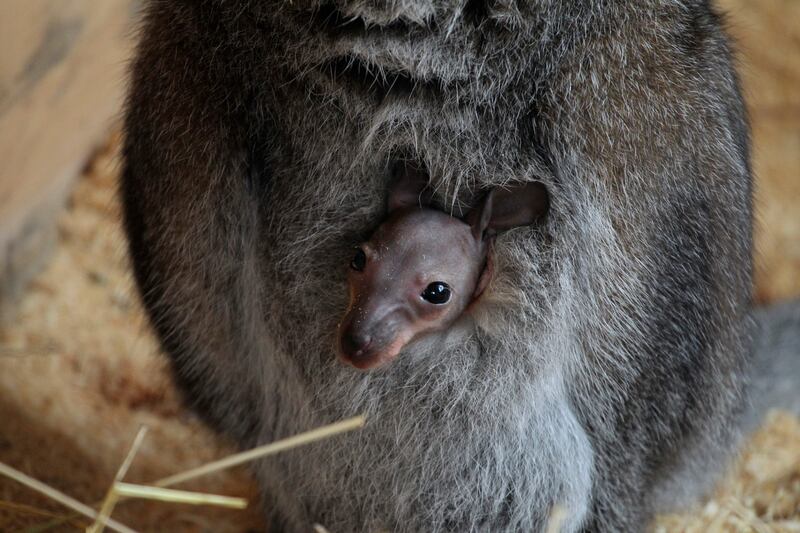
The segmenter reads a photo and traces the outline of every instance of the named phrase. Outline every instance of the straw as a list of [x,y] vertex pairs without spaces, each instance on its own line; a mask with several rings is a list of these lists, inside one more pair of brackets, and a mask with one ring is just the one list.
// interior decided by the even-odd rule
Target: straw
[[[363,427],[366,422],[365,416],[358,416],[325,426],[243,452],[231,455],[220,460],[205,464],[193,469],[164,478],[152,483],[153,487],[163,488],[245,463],[260,458],[331,437],[338,434],[354,430]],[[30,530],[30,533],[46,531],[73,517],[66,516],[60,521],[53,521]],[[108,519],[106,523],[111,528],[112,519]],[[99,516],[92,509],[92,518]],[[111,499],[117,498],[120,494],[111,495]],[[120,482],[115,482],[116,486]],[[196,495],[201,493],[192,493]]]
[[118,494],[114,489],[114,485],[122,480],[126,474],[148,430],[147,426],[142,426],[136,436],[126,457],[117,472],[111,487],[108,491],[100,508],[97,519],[91,527],[87,529],[87,533],[102,533],[105,525],[119,499]]
[[206,464],[196,468],[161,479],[152,484],[158,487],[165,487],[173,485],[226,469],[270,455],[327,438],[337,434],[354,430],[363,427],[366,421],[364,416],[358,416],[325,426],[243,452],[231,455],[223,459]]
[[561,531],[567,516],[566,509],[560,504],[553,505],[547,524],[547,533],[558,533]]
[[245,509],[248,503],[246,499],[242,498],[194,492],[133,484],[122,482],[115,482],[113,490],[120,497],[138,498],[195,505],[211,505],[239,509]]
[[[99,515],[94,509],[55,489],[1,462],[0,463],[0,473],[36,491],[45,495],[57,502],[71,509],[76,512],[95,520]],[[110,518],[106,520],[106,525],[119,533],[136,533],[134,530]]]

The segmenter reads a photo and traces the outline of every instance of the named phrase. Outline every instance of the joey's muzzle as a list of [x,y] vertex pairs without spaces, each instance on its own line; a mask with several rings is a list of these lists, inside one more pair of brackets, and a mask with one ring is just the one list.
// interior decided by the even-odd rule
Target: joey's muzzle
[[387,363],[395,358],[407,342],[403,335],[398,334],[400,329],[389,319],[385,319],[379,322],[369,323],[362,318],[348,313],[339,327],[338,334],[338,352],[340,360],[358,369],[365,370],[377,367]]

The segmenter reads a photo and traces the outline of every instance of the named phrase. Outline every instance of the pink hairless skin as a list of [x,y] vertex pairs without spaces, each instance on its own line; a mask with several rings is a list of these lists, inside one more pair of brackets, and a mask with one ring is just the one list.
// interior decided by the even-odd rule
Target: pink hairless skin
[[420,205],[428,177],[412,169],[399,177],[392,186],[389,196],[389,216],[358,249],[350,265],[348,277],[350,303],[338,331],[338,349],[341,360],[363,371],[387,364],[395,358],[407,344],[431,332],[445,330],[476,302],[487,286],[492,274],[491,248],[495,232],[533,223],[546,213],[548,204],[547,192],[540,183],[531,182],[507,190],[489,191],[478,205],[462,220],[435,209]]

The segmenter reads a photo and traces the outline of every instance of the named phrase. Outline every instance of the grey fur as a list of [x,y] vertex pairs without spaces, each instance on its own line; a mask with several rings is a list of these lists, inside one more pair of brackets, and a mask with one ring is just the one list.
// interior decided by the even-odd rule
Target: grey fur
[[[534,531],[543,529],[554,503],[564,505],[570,515],[563,531],[640,531],[657,507],[696,496],[673,490],[690,486],[683,472],[708,481],[734,444],[743,407],[750,341],[751,199],[747,123],[720,18],[706,2],[342,0],[320,6],[315,1],[153,0],[147,3],[127,108],[123,192],[131,251],[142,296],[190,403],[212,426],[248,447],[361,412],[370,420],[365,430],[263,461],[256,468],[274,525],[304,532],[314,520],[334,531]],[[362,374],[335,361],[336,322],[346,306],[345,269],[353,249],[381,220],[391,165],[398,158],[410,158],[430,173],[437,206],[456,211],[473,204],[483,190],[510,182],[541,181],[550,194],[550,212],[543,223],[510,231],[496,239],[494,278],[476,314],[445,333],[414,343],[388,368]]]

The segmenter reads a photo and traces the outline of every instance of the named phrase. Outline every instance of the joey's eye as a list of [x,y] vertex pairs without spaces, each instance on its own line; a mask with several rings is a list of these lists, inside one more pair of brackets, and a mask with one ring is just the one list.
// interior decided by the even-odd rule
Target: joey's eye
[[367,259],[366,255],[363,249],[359,248],[356,252],[355,255],[350,264],[350,267],[354,270],[361,272],[365,267]]
[[451,293],[450,287],[446,283],[437,281],[429,284],[425,289],[421,295],[423,299],[431,303],[439,305],[447,303],[450,299]]

